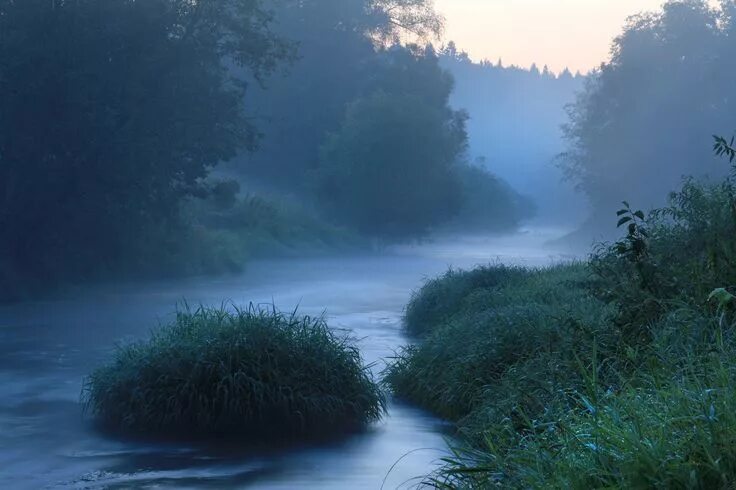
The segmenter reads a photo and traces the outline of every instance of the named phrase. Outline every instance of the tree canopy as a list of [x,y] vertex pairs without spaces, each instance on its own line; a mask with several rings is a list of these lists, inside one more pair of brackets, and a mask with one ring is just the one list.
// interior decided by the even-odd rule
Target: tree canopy
[[455,169],[466,147],[465,113],[452,110],[449,106],[449,96],[452,89],[452,78],[439,67],[437,56],[420,49],[394,48],[382,54],[386,59],[369,84],[375,86],[375,91],[353,102],[349,107],[342,125],[324,144],[317,177],[318,190],[322,198],[331,205],[335,213],[367,233],[392,237],[414,236],[452,216],[460,205],[460,184]]
[[397,40],[414,39],[425,41],[442,32],[442,18],[435,13],[430,0],[277,0],[273,5],[276,32],[297,46],[297,58],[284,75],[273,77],[263,90],[252,90],[247,101],[259,119],[264,135],[260,151],[253,155],[245,155],[246,164],[231,167],[236,174],[259,178],[267,183],[291,190],[306,191],[306,175],[318,165],[320,147],[326,132],[336,131],[339,127],[348,104],[372,89],[365,84],[376,68],[380,49],[393,45]]
[[709,164],[708,144],[715,129],[733,127],[734,102],[732,97],[736,48],[735,8],[733,1],[723,1],[721,9],[715,9],[703,0],[669,1],[661,11],[632,17],[623,34],[613,42],[611,61],[602,65],[591,77],[576,103],[570,107],[568,124],[565,129],[569,145],[561,161],[562,167],[598,209],[607,212],[620,200],[626,198],[646,207],[662,204],[668,193],[677,187],[683,175],[718,175],[722,170]]
[[289,46],[270,31],[272,17],[259,0],[212,0],[197,2],[182,0],[54,0],[0,0],[0,227],[3,231],[0,240],[0,268],[48,279],[61,275],[85,277],[113,268],[125,267],[127,260],[150,254],[166,245],[155,238],[177,224],[178,205],[183,197],[203,192],[202,180],[214,165],[256,145],[257,132],[242,107],[246,85],[234,76],[231,67],[240,66],[258,80],[272,71],[289,53]]

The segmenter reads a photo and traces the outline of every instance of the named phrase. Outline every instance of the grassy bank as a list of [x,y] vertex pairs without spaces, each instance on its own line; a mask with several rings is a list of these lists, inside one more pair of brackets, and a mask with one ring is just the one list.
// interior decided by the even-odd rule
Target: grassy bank
[[40,256],[33,270],[25,270],[0,256],[0,303],[33,299],[61,291],[70,286],[89,285],[102,282],[153,280],[168,278],[235,273],[244,271],[249,261],[256,259],[326,254],[333,254],[367,248],[367,239],[348,229],[334,225],[325,219],[314,209],[281,198],[238,194],[238,187],[229,187],[229,181],[211,185],[214,190],[208,195],[187,201],[181,207],[176,225],[154,226],[144,231],[131,232],[121,239],[125,242],[119,249],[107,251],[105,260],[80,259],[84,262],[52,260],[52,256]]
[[414,346],[407,347],[388,370],[387,381],[396,394],[455,422],[463,442],[440,470],[427,478],[428,485],[451,488],[732,488],[736,478],[736,305],[730,289],[736,282],[736,186],[729,180],[712,187],[689,181],[672,198],[670,206],[648,215],[624,207],[619,213],[620,225],[626,234],[619,242],[599,246],[587,262],[537,270],[486,267],[471,271],[455,271],[427,283],[407,306],[407,328],[421,336]]
[[203,309],[180,312],[173,323],[154,333],[150,340],[125,346],[117,350],[111,363],[94,371],[88,379],[83,394],[86,411],[106,427],[124,433],[182,438],[245,437],[244,442],[285,438],[319,437],[360,428],[383,416],[384,398],[368,369],[363,366],[359,352],[347,340],[334,336],[322,319],[287,315],[274,310],[262,310],[251,307],[245,310]]
[[243,196],[234,196],[222,203],[215,199],[192,201],[184,210],[186,220],[189,224],[187,241],[171,270],[189,270],[193,273],[210,272],[218,273],[242,270],[250,258],[268,258],[333,253],[365,247],[366,239],[355,232],[328,222],[316,211],[300,204],[276,198],[250,194]]

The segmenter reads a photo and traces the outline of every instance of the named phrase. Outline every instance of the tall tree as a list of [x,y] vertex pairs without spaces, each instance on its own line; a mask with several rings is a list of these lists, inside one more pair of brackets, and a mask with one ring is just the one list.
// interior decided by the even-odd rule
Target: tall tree
[[459,207],[461,191],[458,173],[454,170],[465,150],[467,138],[465,131],[466,114],[449,108],[449,96],[453,86],[452,78],[439,67],[437,57],[430,51],[395,47],[381,54],[383,61],[370,82],[375,90],[350,104],[340,130],[331,135],[323,147],[319,168],[316,174],[316,185],[323,201],[329,204],[334,214],[366,233],[392,238],[410,237],[419,235],[453,215]]
[[259,177],[262,181],[292,190],[305,190],[306,175],[318,165],[319,149],[327,133],[338,129],[348,104],[366,91],[366,84],[375,66],[376,50],[400,40],[430,38],[441,32],[442,20],[433,9],[432,0],[278,0],[274,2],[275,29],[281,36],[294,42],[297,47],[297,60],[282,77],[272,77],[265,91],[252,91],[248,99],[262,123],[264,136],[262,148],[257,154],[247,155],[248,165],[233,165],[233,170],[248,178]]
[[89,278],[105,271],[127,269],[157,251],[165,254],[168,244],[163,239],[178,222],[178,205],[184,197],[200,192],[202,178],[219,162],[255,146],[257,133],[243,112],[244,83],[232,76],[232,66],[240,66],[258,80],[273,70],[279,60],[288,55],[288,46],[270,33],[271,16],[258,0],[54,0],[0,0],[0,230],[0,278],[0,287],[13,287],[12,274],[44,281],[65,277]]
[[623,34],[615,40],[612,49],[612,59],[591,76],[586,88],[571,109],[566,131],[568,150],[562,161],[562,166],[600,212],[607,213],[622,199],[634,200],[641,206],[661,205],[669,192],[677,188],[683,175],[717,175],[720,168],[709,164],[711,158],[707,150],[714,128],[733,127],[734,102],[732,97],[736,48],[732,1],[723,1],[723,9],[715,9],[703,0],[669,1],[660,12],[639,15],[630,20]]

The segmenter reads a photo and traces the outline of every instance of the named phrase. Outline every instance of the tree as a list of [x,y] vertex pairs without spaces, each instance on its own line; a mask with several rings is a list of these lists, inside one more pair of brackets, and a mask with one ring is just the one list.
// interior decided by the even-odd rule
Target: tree
[[[451,102],[453,107],[467,110],[470,116],[467,125],[471,158],[481,155],[488,155],[487,168],[495,175],[506,181],[516,189],[532,197],[537,203],[541,218],[550,221],[577,219],[585,212],[583,197],[577,196],[571,185],[561,185],[562,172],[549,163],[565,148],[560,127],[566,120],[565,106],[574,101],[575,93],[582,89],[582,81],[571,76],[545,77],[526,69],[479,63],[442,53],[439,64],[451,73],[455,81]],[[487,206],[487,216],[478,218],[483,222],[491,223],[499,219],[492,215],[504,212],[498,206]],[[492,192],[490,185],[484,187]],[[474,209],[482,208],[478,204]]]
[[613,44],[611,60],[594,73],[576,102],[570,109],[566,133],[568,148],[561,161],[562,167],[600,212],[607,213],[624,197],[645,206],[657,206],[663,204],[669,192],[677,188],[683,175],[705,176],[719,174],[719,168],[704,165],[709,159],[707,144],[713,127],[727,127],[732,123],[734,110],[732,88],[735,72],[733,61],[736,50],[736,38],[732,16],[733,2],[723,2],[723,9],[713,9],[704,0],[668,2],[660,12],[640,15],[631,19],[624,32]]
[[244,179],[258,178],[270,185],[305,192],[306,175],[318,165],[320,147],[327,133],[338,130],[348,104],[366,93],[366,81],[371,77],[378,50],[399,39],[433,37],[441,27],[441,18],[433,11],[429,0],[275,0],[274,12],[277,22],[274,28],[279,35],[297,44],[298,58],[285,76],[270,79],[266,91],[254,90],[248,96],[248,103],[261,120],[264,136],[260,150],[256,155],[247,155],[247,164],[233,169]]
[[439,68],[436,56],[427,50],[394,48],[384,53],[383,70],[378,70],[373,81],[375,89],[370,95],[360,98],[349,106],[341,128],[329,138],[322,149],[322,156],[316,176],[317,192],[336,215],[366,233],[391,238],[401,238],[419,235],[450,217],[460,205],[460,184],[454,168],[466,145],[465,114],[451,110],[448,101],[453,82],[448,74]]
[[260,80],[288,55],[289,47],[270,32],[271,16],[258,0],[149,0],[145,1],[123,0],[0,0],[0,223],[0,278],[0,289],[14,286],[9,275],[40,281],[91,278],[106,272],[149,267],[144,258],[165,255],[172,245],[171,232],[179,226],[178,207],[183,199],[203,192],[202,180],[217,163],[232,157],[241,149],[254,149],[258,133],[243,112],[244,83],[233,76],[232,67],[240,67]]
[[439,39],[444,28],[444,18],[434,10],[433,1],[429,0],[368,0],[368,8],[372,15],[378,20],[371,32],[374,38],[389,44],[397,44],[407,37],[414,37],[414,41],[426,41],[432,39]]

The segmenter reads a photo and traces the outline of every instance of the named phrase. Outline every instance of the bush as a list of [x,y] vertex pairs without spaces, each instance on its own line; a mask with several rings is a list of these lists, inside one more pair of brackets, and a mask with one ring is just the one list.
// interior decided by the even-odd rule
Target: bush
[[322,319],[284,315],[278,311],[258,309],[252,306],[244,310],[206,309],[178,312],[174,322],[155,333],[150,341],[136,343],[120,348],[111,363],[94,371],[86,382],[83,394],[86,410],[107,427],[129,433],[187,437],[240,436],[259,438],[321,436],[362,427],[380,418],[384,409],[383,395],[362,363],[358,350],[344,339],[334,336]]
[[626,252],[620,253],[620,243],[599,246],[591,258],[591,264],[596,273],[595,292],[603,300],[615,305],[619,312],[616,319],[617,325],[633,336],[641,335],[642,327],[657,320],[671,309],[686,305],[696,308],[702,308],[707,297],[716,288],[736,285],[736,242],[732,239],[736,231],[736,187],[730,178],[718,184],[706,185],[687,178],[682,189],[672,193],[667,207],[652,211],[646,220],[639,220],[638,225],[646,235],[642,237],[643,253],[636,257]]
[[[219,272],[230,268],[222,267],[219,263],[243,265],[247,256],[285,256],[357,248],[361,245],[360,236],[344,228],[332,225],[306,206],[281,199],[249,194],[242,197],[236,197],[224,207],[217,202],[228,197],[212,196],[208,199],[190,202],[187,209],[189,221],[205,236],[195,237],[190,242],[192,246],[203,248],[190,253],[190,261],[202,257],[211,263],[211,267],[203,266],[202,270]],[[210,241],[216,243],[220,248],[209,245]],[[217,252],[207,253],[208,248]]]

